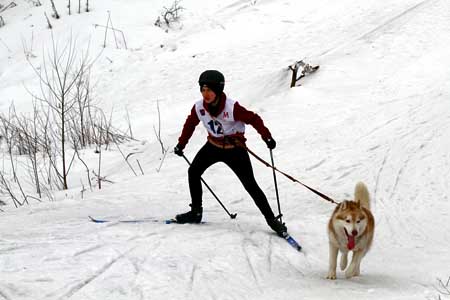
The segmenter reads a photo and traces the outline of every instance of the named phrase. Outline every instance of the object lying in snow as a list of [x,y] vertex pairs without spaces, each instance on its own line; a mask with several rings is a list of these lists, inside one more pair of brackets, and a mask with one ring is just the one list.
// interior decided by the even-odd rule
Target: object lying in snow
[[[289,65],[289,69],[293,71],[291,83],[290,87],[292,88],[292,87],[296,86],[296,82],[307,75],[313,73],[319,69],[319,65],[311,65],[307,63],[302,60],[298,61],[294,64],[290,66]],[[297,78],[297,74],[301,74],[298,76]]]

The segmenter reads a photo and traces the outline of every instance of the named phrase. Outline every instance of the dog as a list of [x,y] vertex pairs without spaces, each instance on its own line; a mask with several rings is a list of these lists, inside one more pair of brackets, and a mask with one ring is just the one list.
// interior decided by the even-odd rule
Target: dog
[[361,260],[369,250],[374,236],[375,224],[374,218],[370,210],[370,198],[368,190],[364,183],[358,182],[355,187],[354,196],[354,201],[346,200],[337,205],[328,223],[329,251],[329,268],[327,278],[332,280],[336,279],[336,269],[338,252],[341,251],[340,267],[343,272],[346,269],[348,252],[353,251],[352,260],[345,273],[346,278],[360,275],[360,268]]

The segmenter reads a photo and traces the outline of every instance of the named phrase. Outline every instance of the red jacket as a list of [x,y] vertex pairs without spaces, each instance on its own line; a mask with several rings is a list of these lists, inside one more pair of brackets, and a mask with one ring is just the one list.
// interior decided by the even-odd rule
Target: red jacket
[[[255,128],[255,129],[261,136],[263,140],[271,139],[271,134],[267,127],[266,128],[260,116],[253,112],[246,109],[237,102],[234,105],[233,114],[235,121],[240,121],[246,124],[248,124]],[[185,147],[193,133],[196,127],[200,121],[197,115],[194,104],[191,110],[190,114],[187,118],[183,127],[181,135],[178,140],[178,144],[183,148]],[[214,118],[218,115],[223,111],[227,97],[223,92],[219,104],[219,108],[213,116]],[[242,142],[245,143],[246,139],[243,133],[239,133],[237,134],[233,134],[232,137],[237,138]],[[223,140],[225,138],[219,138],[211,136],[207,138],[215,140],[219,145]],[[206,111],[210,113],[207,103],[203,102],[203,106]]]

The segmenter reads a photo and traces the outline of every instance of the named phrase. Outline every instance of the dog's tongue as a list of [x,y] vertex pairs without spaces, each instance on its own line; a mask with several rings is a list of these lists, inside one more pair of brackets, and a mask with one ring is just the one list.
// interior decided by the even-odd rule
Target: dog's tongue
[[347,246],[349,250],[352,250],[355,246],[355,237],[353,235],[349,235],[348,238],[348,242]]

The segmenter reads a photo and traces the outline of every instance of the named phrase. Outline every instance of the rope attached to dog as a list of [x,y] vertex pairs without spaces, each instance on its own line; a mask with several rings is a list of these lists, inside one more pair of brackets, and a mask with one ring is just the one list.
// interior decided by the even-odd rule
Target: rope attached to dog
[[341,204],[330,197],[301,182],[293,177],[279,170],[274,166],[273,166],[267,162],[257,155],[252,151],[244,144],[240,142],[238,146],[240,146],[244,148],[253,156],[258,160],[268,167],[269,167],[283,175],[292,181],[300,184],[314,193],[318,195],[324,199],[336,205]]

